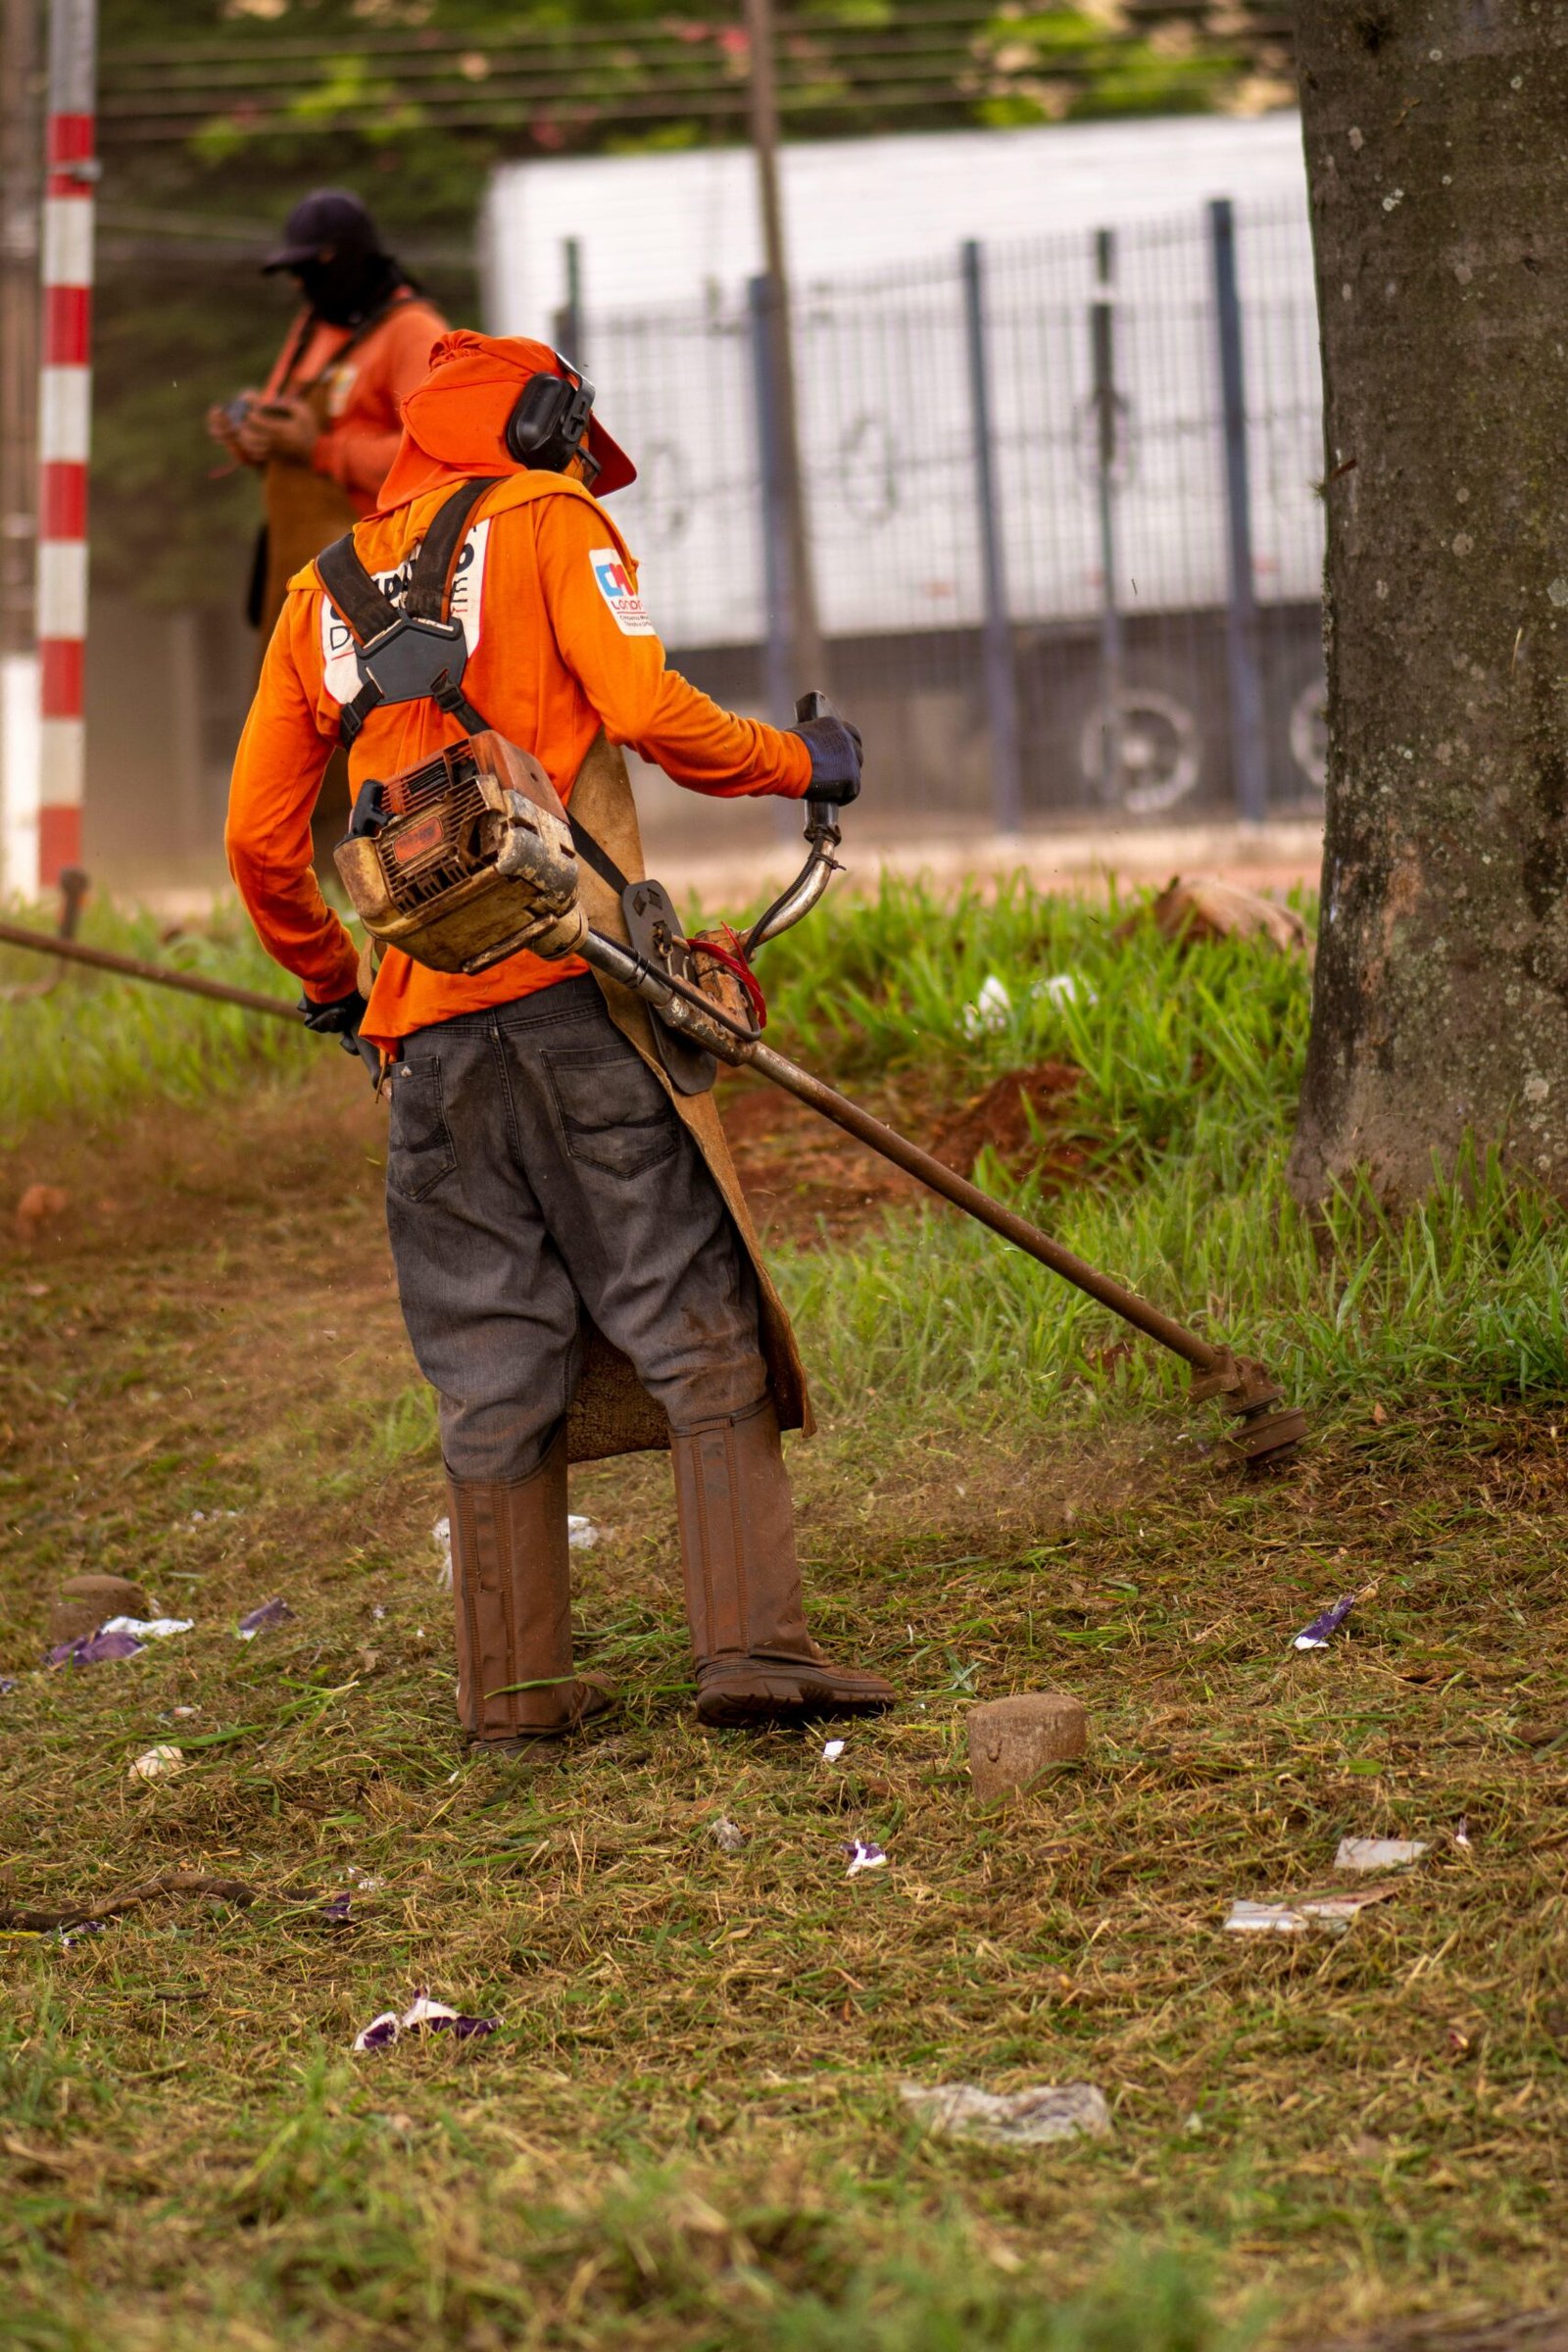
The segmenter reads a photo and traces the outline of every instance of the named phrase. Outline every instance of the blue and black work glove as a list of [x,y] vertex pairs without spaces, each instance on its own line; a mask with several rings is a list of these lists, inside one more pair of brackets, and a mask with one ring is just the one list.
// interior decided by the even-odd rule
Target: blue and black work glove
[[335,1035],[343,1051],[352,1054],[361,1053],[358,1032],[368,1003],[356,986],[339,999],[318,1004],[302,994],[298,1008],[308,1029],[318,1035]]
[[811,758],[811,779],[806,797],[843,807],[856,800],[861,787],[862,740],[857,727],[833,713],[808,717],[789,729],[806,743]]

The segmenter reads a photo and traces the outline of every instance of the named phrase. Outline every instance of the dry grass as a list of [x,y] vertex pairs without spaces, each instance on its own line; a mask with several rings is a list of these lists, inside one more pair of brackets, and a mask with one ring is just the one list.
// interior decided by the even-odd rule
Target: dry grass
[[[1317,2345],[1408,2311],[1541,2305],[1562,2286],[1568,1628],[1558,1546],[1568,1469],[1557,1434],[1521,1411],[1431,1406],[1342,1420],[1285,1481],[1242,1488],[1175,1421],[1115,1416],[1072,1451],[1021,1409],[979,1442],[940,1411],[859,1401],[796,1461],[818,1631],[895,1675],[906,1701],[826,1767],[818,1739],[698,1733],[690,1719],[665,1465],[603,1465],[573,1494],[608,1534],[581,1561],[582,1649],[628,1692],[612,1733],[535,1766],[465,1759],[454,1737],[449,1631],[428,1532],[439,1505],[427,1412],[400,1335],[378,1224],[379,1115],[324,1064],[307,1097],[264,1094],[212,1117],[151,1112],[98,1135],[34,1137],[12,1166],[65,1183],[78,1205],[64,1229],[5,1269],[4,1513],[4,1902],[60,1906],[175,1867],[241,1876],[259,1895],[248,1909],[169,1901],[78,1941],[7,1936],[0,2227],[15,2341],[48,2352],[451,2346],[1093,2346],[1102,2352],[1207,2352],[1253,2314],[1275,2341]],[[919,2138],[896,2096],[901,2079],[1099,2082],[1116,2116],[1105,2144],[993,2155]],[[1091,1759],[1005,1813],[975,1809],[961,1760],[967,1699],[1045,1684],[1078,1691],[1095,1725]],[[1434,1847],[1398,1896],[1340,1936],[1261,1942],[1219,1934],[1226,1902],[1321,1880],[1342,1833],[1411,1834]],[[128,1572],[198,1630],[128,1664],[39,1675],[48,1592],[83,1568]],[[490,2041],[348,2057],[354,2029],[421,1985],[505,2022]],[[1321,1659],[1289,1654],[1288,1635],[1336,1592],[1378,1578],[1357,1636]],[[133,1788],[126,1764],[158,1740],[187,1749],[179,1779]],[[275,1591],[295,1621],[244,1646],[232,1619]],[[848,1882],[841,1841],[863,1833],[889,1847],[891,1868]],[[335,1933],[319,1908],[358,1872],[380,1881]],[[735,1859],[710,1839],[720,1814],[747,1833]]]

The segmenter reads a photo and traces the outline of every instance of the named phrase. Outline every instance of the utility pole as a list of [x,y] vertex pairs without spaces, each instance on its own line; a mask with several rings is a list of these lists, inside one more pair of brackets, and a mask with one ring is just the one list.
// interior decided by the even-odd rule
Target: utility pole
[[0,891],[31,894],[36,882],[37,685],[33,642],[33,549],[35,524],[40,144],[39,0],[4,0],[0,7]]
[[[775,72],[772,0],[746,0],[750,68],[751,118],[763,237],[762,311],[776,450],[779,499],[783,512],[789,574],[789,629],[796,692],[826,688],[826,669],[815,596],[806,494],[802,469],[788,275],[778,172],[779,127]],[[794,713],[787,710],[772,714],[782,724]]]
[[90,345],[96,159],[96,0],[51,0],[43,221],[43,317],[38,423],[38,519],[36,602],[39,671],[40,795],[38,816],[38,881],[48,888],[80,859],[84,772],[84,685],[88,576],[86,520],[91,401]]

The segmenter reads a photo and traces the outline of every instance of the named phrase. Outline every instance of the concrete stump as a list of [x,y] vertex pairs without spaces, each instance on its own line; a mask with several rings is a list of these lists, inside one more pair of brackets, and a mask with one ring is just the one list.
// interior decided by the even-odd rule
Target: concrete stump
[[65,1581],[50,1605],[49,1631],[51,1646],[91,1636],[105,1621],[121,1615],[145,1618],[150,1611],[147,1597],[140,1588],[128,1579],[107,1574],[85,1574]]
[[966,1727],[972,1787],[977,1797],[987,1802],[1028,1788],[1051,1766],[1082,1756],[1087,1748],[1087,1720],[1083,1705],[1076,1698],[1055,1691],[1019,1695],[976,1706],[968,1714]]

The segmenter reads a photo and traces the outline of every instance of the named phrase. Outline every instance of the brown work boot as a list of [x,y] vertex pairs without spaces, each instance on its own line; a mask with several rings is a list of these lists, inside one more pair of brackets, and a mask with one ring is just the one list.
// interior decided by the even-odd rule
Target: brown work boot
[[602,1677],[572,1675],[565,1440],[563,1431],[532,1477],[517,1483],[466,1483],[448,1477],[459,1677],[457,1709],[472,1743],[502,1750],[564,1737],[614,1704]]
[[897,1700],[893,1687],[875,1675],[837,1666],[825,1658],[806,1629],[789,1485],[774,1405],[768,1399],[745,1415],[716,1419],[671,1435],[689,1624],[697,1662],[699,1719],[709,1724],[749,1725],[882,1711]]

